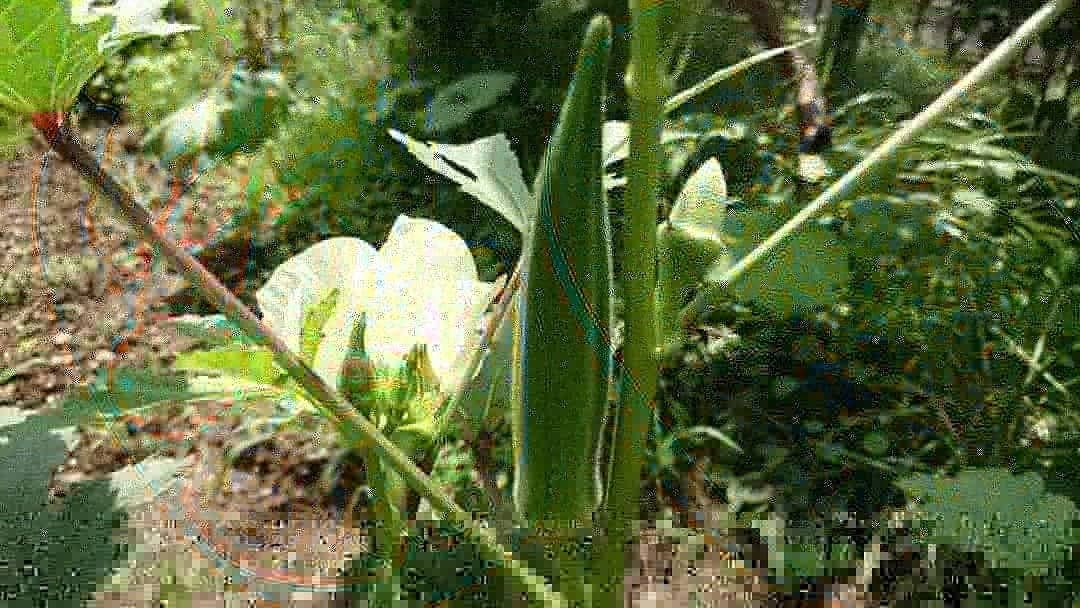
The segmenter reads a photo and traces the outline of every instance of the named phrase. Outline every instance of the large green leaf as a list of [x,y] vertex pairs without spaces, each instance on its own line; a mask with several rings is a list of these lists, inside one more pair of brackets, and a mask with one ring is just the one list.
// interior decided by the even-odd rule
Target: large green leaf
[[173,365],[174,369],[193,372],[207,372],[217,375],[225,375],[243,379],[261,385],[274,385],[285,375],[274,363],[273,353],[267,349],[240,345],[230,345],[207,350],[198,350],[178,354]]
[[517,81],[517,76],[510,73],[494,71],[488,71],[468,75],[439,90],[431,101],[429,117],[430,130],[439,133],[448,131],[467,123],[472,115],[495,105],[499,98],[511,90]]
[[659,331],[659,343],[665,347],[680,339],[682,334],[678,321],[678,313],[689,302],[694,288],[703,281],[709,270],[726,252],[724,241],[724,221],[727,210],[727,190],[722,168],[714,157],[702,165],[686,183],[675,204],[667,221],[657,228],[657,316]]
[[[66,461],[67,453],[77,440],[76,426],[83,422],[86,409],[64,407],[40,413],[0,406],[0,493],[3,497],[3,520],[9,524],[0,528],[0,551],[6,563],[4,579],[7,590],[20,585],[18,593],[6,594],[3,606],[28,606],[57,603],[58,589],[63,590],[63,605],[82,606],[89,600],[91,593],[120,561],[127,561],[128,551],[116,533],[122,532],[126,516],[123,508],[132,494],[123,491],[127,486],[96,479],[75,483],[65,499],[52,500],[49,491],[52,474]],[[32,565],[15,571],[14,563]]]
[[65,410],[76,411],[89,416],[103,416],[107,419],[150,404],[184,401],[207,397],[205,393],[190,386],[187,378],[182,374],[157,372],[153,370],[122,367],[107,374],[101,373],[93,384],[71,390],[63,406]]
[[110,31],[110,20],[104,19],[81,25],[73,25],[68,2],[43,2],[39,0],[0,0],[0,111],[23,116],[38,112],[63,111],[70,107],[84,83],[103,65],[106,57],[98,48],[98,41]]
[[[815,307],[829,305],[836,301],[850,282],[850,270],[848,266],[848,249],[828,227],[813,223],[804,226],[785,240],[757,265],[753,266],[732,283],[731,289],[739,300],[758,302],[782,317],[811,311]],[[767,211],[754,209],[729,212],[725,226],[725,235],[731,239],[731,256],[723,259],[711,268],[707,277],[707,281],[717,281],[734,262],[751,251],[781,225],[779,219]]]
[[597,504],[593,461],[603,413],[607,404],[611,368],[612,284],[611,229],[603,184],[602,149],[603,102],[610,49],[611,25],[604,17],[590,22],[570,88],[534,186],[538,207],[536,223],[524,246],[525,305],[522,314],[521,409],[515,417],[518,450],[515,486],[515,504],[527,521],[588,522]]
[[966,551],[981,551],[992,568],[1043,577],[1070,558],[1071,549],[1078,541],[1074,524],[1080,513],[1070,499],[1045,492],[1043,480],[1034,472],[1016,476],[1004,469],[973,469],[962,471],[954,477],[923,475],[909,477],[898,482],[911,501],[907,509],[929,525],[929,533],[923,540],[928,543],[951,546]]

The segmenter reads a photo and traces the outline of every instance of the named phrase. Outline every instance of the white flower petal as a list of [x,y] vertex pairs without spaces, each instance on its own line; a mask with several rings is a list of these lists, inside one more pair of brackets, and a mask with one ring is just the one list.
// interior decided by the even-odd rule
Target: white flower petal
[[81,0],[72,8],[73,23],[86,23],[106,15],[114,17],[113,29],[101,39],[98,44],[99,52],[121,47],[135,39],[146,37],[165,37],[174,34],[201,29],[197,26],[188,24],[171,23],[160,18],[162,13],[169,3],[169,0],[119,0],[111,6],[91,7],[89,3]]
[[93,0],[73,0],[71,7],[71,15],[72,23],[76,25],[84,25],[98,20],[105,16],[100,7],[93,7]]
[[349,237],[335,237],[318,242],[307,249],[298,256],[306,260],[309,266],[316,270],[322,283],[317,288],[328,289],[341,286],[371,272],[378,254],[373,247],[361,239]]
[[470,286],[464,304],[463,317],[458,325],[462,330],[460,342],[453,342],[458,346],[449,348],[442,360],[450,363],[445,371],[436,368],[443,383],[440,389],[449,393],[455,392],[460,384],[471,379],[462,377],[465,371],[465,366],[469,364],[473,353],[479,348],[480,338],[480,330],[479,323],[485,311],[489,307],[500,287],[500,283],[490,283],[476,282]]
[[289,347],[298,350],[304,310],[322,300],[332,288],[342,289],[338,303],[323,329],[326,334],[313,363],[316,373],[334,388],[346,353],[352,328],[363,312],[367,313],[366,347],[375,365],[392,368],[401,364],[405,355],[415,344],[426,344],[431,361],[445,392],[455,390],[466,363],[479,344],[478,324],[498,285],[479,282],[473,256],[460,236],[435,221],[398,216],[385,245],[378,253],[363,240],[343,237],[329,239],[316,244],[279,266],[256,296],[267,323],[282,335]]
[[477,273],[472,256],[463,240],[451,230],[436,222],[399,216],[384,247],[379,252],[375,272],[375,299],[370,306],[372,322],[368,336],[373,358],[377,363],[392,364],[398,361],[417,343],[427,344],[432,364],[442,382],[450,382],[448,374],[464,344],[466,334],[475,329],[475,319],[466,318],[472,310]]
[[169,3],[169,0],[118,0],[114,5],[105,9],[116,17],[117,29],[125,33],[141,28],[152,26],[160,17],[162,13]]
[[345,291],[351,288],[367,289],[367,282],[363,279],[373,266],[376,258],[376,250],[361,239],[338,237],[319,242],[278,266],[267,282],[255,295],[265,320],[283,339],[292,350],[299,351],[301,329],[305,310],[323,299],[333,288],[342,288],[341,301],[345,301]]
[[464,240],[449,228],[437,222],[400,215],[396,220],[384,245],[379,251],[380,266],[385,269],[394,264],[393,270],[404,272],[394,276],[409,281],[417,280],[429,284],[436,281],[476,281],[478,276],[473,256]]
[[[313,367],[315,372],[336,390],[338,376],[347,353],[352,329],[355,322],[359,320],[362,311],[362,305],[373,296],[362,288],[346,287],[339,298],[338,305],[324,326],[325,336],[316,354]],[[365,340],[370,349],[370,338],[366,333]]]

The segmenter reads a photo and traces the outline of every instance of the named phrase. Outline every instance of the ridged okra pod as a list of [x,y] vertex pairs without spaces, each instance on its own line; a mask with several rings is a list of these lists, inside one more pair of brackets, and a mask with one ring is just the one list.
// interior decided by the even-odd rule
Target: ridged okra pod
[[541,520],[561,526],[573,522],[578,526],[589,526],[596,505],[595,454],[602,418],[606,409],[612,358],[610,341],[612,286],[611,229],[603,183],[602,146],[603,104],[611,41],[611,24],[606,17],[598,16],[589,23],[574,77],[533,189],[537,200],[536,223],[526,243],[525,286],[522,315],[522,408],[518,415],[519,449],[515,499],[518,510],[530,524]]

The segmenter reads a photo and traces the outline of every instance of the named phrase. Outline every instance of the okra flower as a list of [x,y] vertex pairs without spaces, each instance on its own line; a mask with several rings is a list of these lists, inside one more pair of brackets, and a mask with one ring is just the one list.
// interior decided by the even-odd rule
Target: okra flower
[[451,230],[435,221],[398,216],[383,247],[378,250],[359,238],[337,237],[321,241],[280,265],[255,296],[266,322],[296,352],[300,352],[304,313],[325,300],[336,288],[338,295],[335,306],[323,328],[324,336],[316,351],[313,368],[332,388],[337,386],[338,375],[347,354],[351,332],[364,314],[366,326],[364,337],[366,354],[377,369],[398,369],[414,346],[424,344],[442,392],[453,392],[461,378],[461,367],[479,345],[478,322],[495,293],[495,284],[480,282],[472,254],[463,240]]

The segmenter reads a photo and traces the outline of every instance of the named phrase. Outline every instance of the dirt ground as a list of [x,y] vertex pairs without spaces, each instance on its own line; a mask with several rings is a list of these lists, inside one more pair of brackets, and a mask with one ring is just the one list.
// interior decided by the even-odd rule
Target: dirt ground
[[[264,581],[327,588],[334,587],[335,561],[339,568],[346,552],[361,549],[359,532],[347,533],[340,523],[343,498],[339,486],[359,487],[361,472],[346,469],[331,493],[314,489],[330,450],[314,425],[311,431],[289,431],[249,449],[223,488],[208,485],[221,461],[223,446],[243,420],[224,402],[209,402],[143,417],[125,434],[91,424],[79,429],[78,441],[50,483],[55,500],[68,500],[85,481],[104,477],[156,453],[186,459],[181,486],[129,514],[135,567],[101,591],[102,606],[157,606],[168,592],[161,583],[171,569],[178,581],[196,576],[203,594],[190,597],[194,606],[224,606],[228,597],[261,605],[285,605],[299,593],[254,595]],[[21,149],[14,160],[0,163],[0,326],[0,405],[45,414],[71,397],[107,381],[109,372],[123,369],[166,370],[176,354],[195,343],[178,333],[163,298],[176,293],[183,283],[159,263],[154,271],[129,230],[74,169],[49,152],[41,139]],[[130,149],[138,134],[96,126],[81,129],[84,143],[108,149],[103,161],[110,171],[150,201],[167,193],[167,178],[152,162]],[[215,184],[200,184],[201,204],[213,203]],[[311,593],[307,605],[327,605],[329,593]],[[266,560],[290,562],[288,567],[267,567]]]

